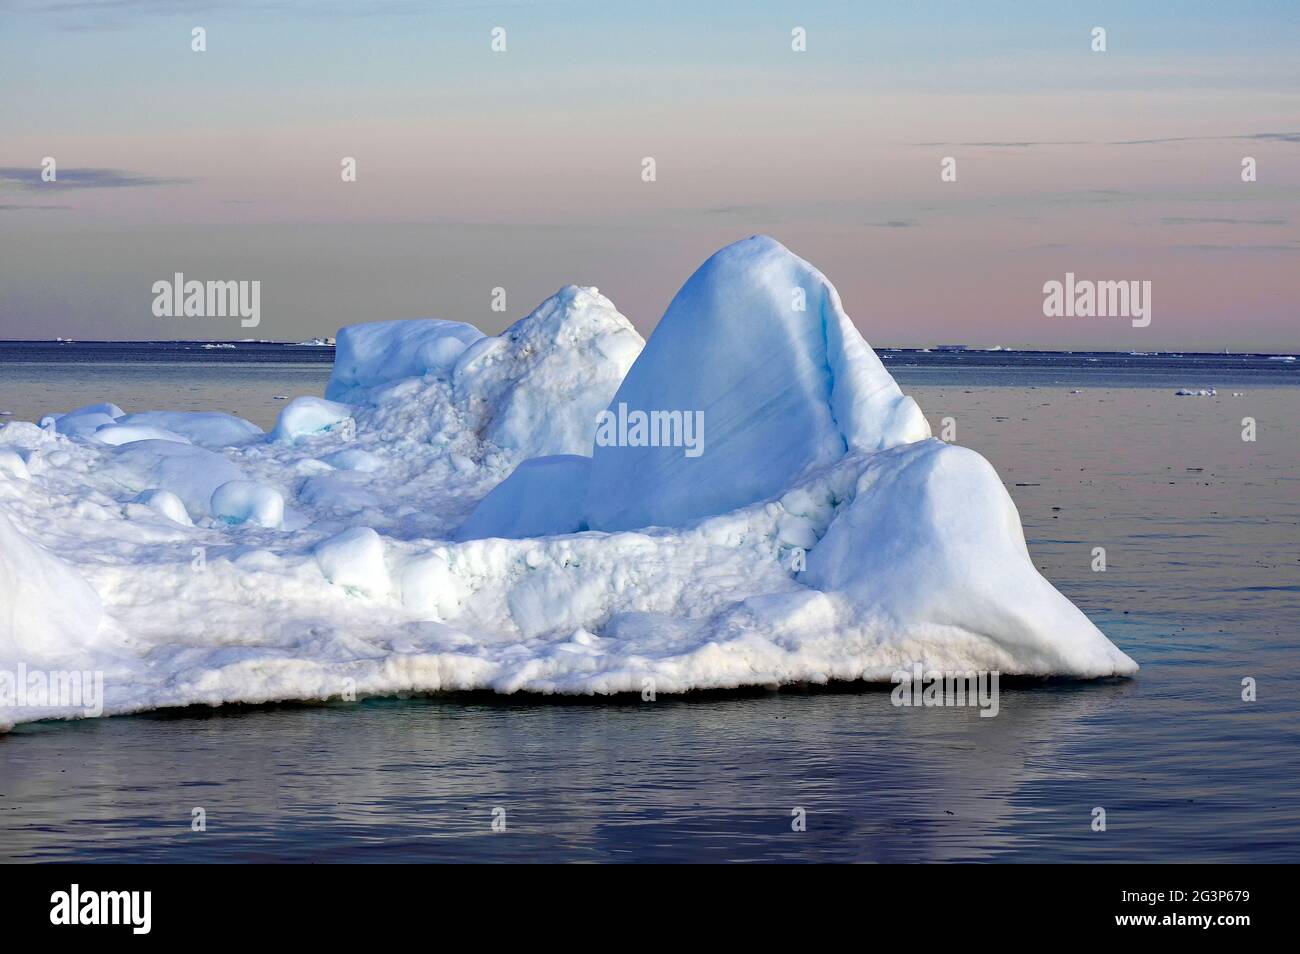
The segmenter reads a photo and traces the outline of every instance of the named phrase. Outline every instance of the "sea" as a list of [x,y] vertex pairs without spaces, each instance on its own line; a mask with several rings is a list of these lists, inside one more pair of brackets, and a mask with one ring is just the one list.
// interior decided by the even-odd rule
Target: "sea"
[[[895,707],[889,687],[847,683],[628,699],[449,693],[343,703],[189,708],[94,720],[26,724],[0,736],[0,861],[384,862],[388,861],[1297,862],[1300,854],[1300,362],[1277,355],[877,350],[885,364],[925,411],[936,434],[979,451],[993,463],[1020,511],[1031,556],[1044,574],[1143,668],[1132,679],[1002,681],[997,717],[981,718],[978,708]],[[217,348],[197,343],[0,342],[0,421],[29,420],[107,399],[127,410],[223,410],[270,428],[287,398],[324,392],[333,348],[248,341]]]

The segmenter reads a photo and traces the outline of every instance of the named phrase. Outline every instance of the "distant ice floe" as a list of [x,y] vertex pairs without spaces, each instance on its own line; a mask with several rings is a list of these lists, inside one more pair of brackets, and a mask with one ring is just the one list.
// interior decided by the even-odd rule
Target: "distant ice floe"
[[1195,389],[1181,388],[1174,392],[1176,396],[1201,396],[1210,397],[1217,396],[1217,390],[1213,388]]
[[[128,415],[109,402],[0,427],[0,674],[34,668],[103,672],[106,714],[162,707],[463,689],[593,694],[888,679],[909,668],[1093,677],[1133,674],[1138,667],[1038,573],[1030,559],[1015,506],[992,467],[975,452],[939,442],[856,329],[827,278],[772,239],[758,236],[721,249],[685,283],[647,343],[597,289],[567,286],[497,337],[461,323],[429,319],[352,325],[338,332],[335,368],[324,397],[299,396],[284,407],[271,434],[228,414],[153,411]],[[86,714],[75,707],[0,705],[0,724]],[[700,454],[671,438],[701,413]],[[637,439],[638,411],[664,440]]]

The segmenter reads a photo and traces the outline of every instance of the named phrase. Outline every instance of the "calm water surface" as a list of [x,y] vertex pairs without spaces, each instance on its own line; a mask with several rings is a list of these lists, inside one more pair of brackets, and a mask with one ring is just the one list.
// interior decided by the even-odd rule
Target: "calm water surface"
[[[957,440],[992,460],[1020,509],[1032,555],[1044,573],[1144,668],[1134,680],[1003,685],[999,716],[979,719],[975,710],[894,708],[887,691],[858,685],[637,700],[559,701],[477,695],[178,712],[22,727],[0,738],[0,860],[769,860],[1300,861],[1300,635],[1300,374],[1292,364],[1229,356],[941,355],[905,352],[884,359],[939,430],[952,417]],[[129,411],[157,408],[225,409],[270,426],[285,394],[322,393],[330,354],[288,355],[268,347],[265,360],[171,354],[154,361],[21,354],[0,344],[0,408],[25,418],[110,398]],[[1174,388],[1218,386],[1216,398],[1174,397]],[[1244,677],[1258,681],[1258,702],[1241,701]],[[1241,420],[1256,418],[1258,440],[1241,440]],[[1095,546],[1106,547],[1107,571],[1090,569]],[[1094,807],[1106,809],[1107,831],[1090,830]],[[206,810],[207,832],[189,829],[195,807]],[[790,830],[795,807],[807,812],[807,832]],[[505,810],[506,831],[491,830],[497,808]]]

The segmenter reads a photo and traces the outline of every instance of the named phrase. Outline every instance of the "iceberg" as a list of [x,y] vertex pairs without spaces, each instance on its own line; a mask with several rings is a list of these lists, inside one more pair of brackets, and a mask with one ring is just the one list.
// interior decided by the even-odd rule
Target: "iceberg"
[[[286,405],[270,435],[231,415],[155,411],[126,414],[109,402],[0,428],[0,668],[29,661],[104,673],[104,714],[162,707],[467,689],[589,694],[880,680],[919,664],[931,669],[1085,678],[1132,675],[1138,666],[1033,567],[1015,506],[992,467],[974,451],[939,442],[848,317],[830,280],[771,238],[758,236],[721,249],[685,283],[646,342],[598,289],[567,286],[495,337],[460,322],[426,319],[355,324],[339,330],[336,364],[324,397],[301,395]],[[0,712],[0,724],[68,714],[31,707]]]

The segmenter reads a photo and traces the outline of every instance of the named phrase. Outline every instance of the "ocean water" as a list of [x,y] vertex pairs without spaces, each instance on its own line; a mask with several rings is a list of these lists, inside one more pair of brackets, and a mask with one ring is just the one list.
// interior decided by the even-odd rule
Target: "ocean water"
[[[895,708],[888,689],[854,684],[640,699],[570,700],[454,694],[342,704],[192,709],[90,721],[26,725],[0,737],[0,860],[414,861],[418,860],[1299,861],[1300,846],[1300,368],[1261,356],[883,352],[885,362],[939,430],[990,458],[1020,510],[1032,557],[1045,574],[1143,668],[1130,680],[1003,682],[997,718],[979,718],[975,709]],[[0,343],[0,409],[26,419],[108,398],[128,409],[227,409],[269,427],[285,396],[322,392],[330,350],[254,345],[219,351]],[[1174,389],[1211,387],[1216,397],[1176,397]],[[1242,701],[1242,679],[1255,680],[1257,701]],[[1106,571],[1093,570],[1093,548],[1106,548]],[[207,831],[190,830],[195,808],[206,812]],[[1256,441],[1241,440],[1245,417],[1256,421]],[[1106,831],[1091,827],[1097,808],[1105,810]],[[801,810],[807,830],[791,827]]]

